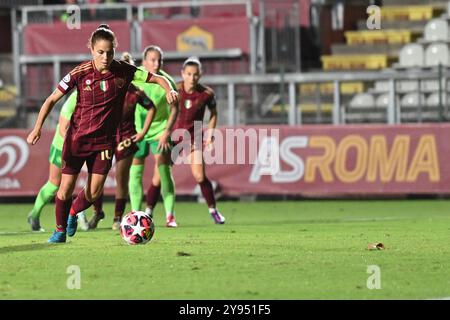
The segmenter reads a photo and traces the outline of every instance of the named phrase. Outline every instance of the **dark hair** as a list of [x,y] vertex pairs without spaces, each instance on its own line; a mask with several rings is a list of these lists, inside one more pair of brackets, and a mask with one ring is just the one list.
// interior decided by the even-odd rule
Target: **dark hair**
[[154,45],[150,45],[145,48],[143,52],[143,60],[145,60],[148,53],[148,52],[152,51],[154,52],[158,52],[160,56],[160,59],[159,59],[162,65],[163,57],[163,53],[162,49],[158,46]]
[[183,64],[182,69],[184,70],[186,66],[194,66],[198,67],[198,68],[201,73],[202,69],[202,65],[198,57],[192,56],[193,57],[189,57]]
[[97,29],[92,33],[88,43],[88,48],[93,48],[95,44],[98,40],[104,40],[111,41],[114,49],[115,48],[117,47],[117,42],[116,37],[114,33],[107,24],[100,24]]

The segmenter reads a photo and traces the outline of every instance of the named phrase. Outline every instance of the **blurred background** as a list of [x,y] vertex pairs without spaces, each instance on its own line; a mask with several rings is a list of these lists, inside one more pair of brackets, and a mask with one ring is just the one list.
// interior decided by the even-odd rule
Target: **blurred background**
[[[101,23],[108,23],[118,38],[117,58],[124,51],[130,51],[139,65],[143,49],[150,44],[159,45],[165,52],[163,69],[179,80],[181,64],[189,56],[196,55],[202,60],[204,68],[203,82],[215,90],[218,102],[219,126],[284,126],[301,131],[304,125],[317,126],[317,130],[332,130],[338,125],[345,125],[348,131],[360,132],[366,124],[387,125],[377,130],[397,130],[393,125],[410,124],[441,125],[449,119],[449,76],[450,58],[449,1],[386,0],[382,1],[269,0],[101,1],[94,0],[78,1],[0,1],[0,128],[29,128],[33,125],[40,107],[45,99],[64,75],[80,62],[91,58],[86,43],[92,31]],[[46,123],[46,130],[55,129],[59,112],[52,112]],[[79,21],[69,6],[78,5]],[[347,165],[347,170],[357,161],[352,158]],[[387,136],[389,146],[396,136]],[[436,138],[445,139],[445,135],[437,134]],[[436,192],[426,186],[425,192]]]
[[[383,1],[261,0],[219,1],[215,0],[167,1],[96,1],[10,1],[0,0],[0,127],[29,127],[33,122],[40,105],[62,76],[81,61],[90,58],[86,43],[91,31],[100,23],[107,22],[116,33],[119,41],[117,56],[123,51],[130,51],[139,62],[143,48],[150,44],[158,44],[165,52],[164,70],[178,77],[181,62],[190,55],[197,55],[203,60],[205,79],[217,92],[221,113],[220,124],[292,124],[436,122],[447,119],[448,109],[445,74],[450,63],[448,44],[450,39],[448,26],[447,1],[387,0]],[[78,4],[80,9],[80,29],[69,29],[67,25],[73,17],[66,7],[71,4]],[[47,126],[56,126],[57,116],[56,112]]]

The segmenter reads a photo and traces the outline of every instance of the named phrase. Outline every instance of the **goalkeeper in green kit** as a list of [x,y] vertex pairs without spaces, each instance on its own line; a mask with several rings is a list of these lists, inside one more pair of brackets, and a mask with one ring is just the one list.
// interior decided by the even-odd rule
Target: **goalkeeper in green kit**
[[[129,187],[129,192],[132,211],[140,211],[141,209],[143,194],[143,188],[142,184],[145,159],[150,152],[154,155],[155,165],[153,172],[152,182],[146,194],[147,203],[153,203],[152,197],[159,197],[160,192],[162,194],[166,216],[166,227],[178,227],[175,218],[174,206],[175,198],[175,188],[171,170],[171,144],[170,135],[178,113],[178,104],[172,104],[168,105],[165,91],[157,85],[145,83],[132,83],[144,91],[147,96],[154,102],[156,109],[156,113],[151,126],[148,132],[143,140],[137,144],[139,149],[134,155],[133,162],[130,170]],[[160,69],[162,64],[163,56],[162,50],[157,46],[147,46],[143,53],[143,65],[139,68],[166,77],[169,81],[173,89],[176,90],[176,85],[172,78],[166,73]],[[137,103],[135,114],[135,125],[138,132],[142,130],[147,110]],[[153,216],[152,208],[147,207],[145,212],[151,216]]]

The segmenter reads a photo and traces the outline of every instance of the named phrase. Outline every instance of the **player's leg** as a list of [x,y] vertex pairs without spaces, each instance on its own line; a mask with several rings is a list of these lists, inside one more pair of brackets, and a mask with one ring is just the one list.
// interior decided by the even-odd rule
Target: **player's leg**
[[151,183],[147,191],[146,198],[147,206],[145,212],[147,214],[153,217],[153,212],[161,194],[161,181],[158,169],[157,163],[155,162],[152,179]]
[[177,227],[177,224],[175,220],[174,204],[175,202],[175,186],[174,181],[172,175],[170,161],[170,152],[164,152],[160,154],[155,154],[155,162],[158,166],[158,171],[160,176],[161,182],[161,192],[163,199],[164,206],[166,213],[166,227]]
[[68,221],[67,232],[68,236],[72,236],[76,233],[77,225],[77,213],[85,210],[91,206],[103,193],[103,187],[112,164],[112,158],[113,154],[112,150],[106,150],[102,151],[94,152],[86,158],[86,162],[88,173],[87,181],[84,189],[80,191],[80,192],[74,200],[71,208],[70,209],[70,213]]
[[28,216],[28,222],[30,223],[32,231],[44,231],[40,225],[40,217],[42,210],[46,204],[50,203],[55,197],[57,191],[59,187],[61,180],[61,169],[56,165],[50,162],[49,178],[46,184],[42,186],[36,198],[33,209],[31,211]]
[[205,173],[205,165],[203,159],[202,151],[200,150],[194,149],[191,153],[190,157],[191,169],[192,174],[194,178],[199,185],[203,196],[208,206],[210,214],[216,224],[221,224],[225,223],[225,219],[219,212],[216,207],[216,202],[214,192],[212,185],[210,181],[207,177]]
[[[87,228],[90,229],[95,229],[97,226],[99,221],[105,218],[105,214],[103,210],[103,199],[104,197],[102,192],[101,194],[92,204],[94,213],[93,214],[93,215],[87,224],[88,224]],[[78,217],[80,217],[80,213],[78,213]]]
[[56,225],[56,229],[53,234],[49,239],[48,242],[53,243],[66,242],[66,232],[68,220],[69,213],[72,202],[72,195],[78,175],[79,174],[69,174],[63,173],[61,179],[61,183],[55,198],[55,207]]
[[121,159],[116,164],[116,180],[117,184],[115,196],[115,210],[113,226],[113,230],[118,230],[120,225],[121,220],[125,210],[128,193],[128,184],[130,173],[130,168],[132,164],[133,158],[132,154],[128,157]]

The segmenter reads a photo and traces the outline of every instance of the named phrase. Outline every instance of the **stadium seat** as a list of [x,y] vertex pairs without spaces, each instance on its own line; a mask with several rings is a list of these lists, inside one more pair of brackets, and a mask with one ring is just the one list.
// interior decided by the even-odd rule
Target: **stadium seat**
[[425,55],[425,66],[431,67],[432,66],[436,66],[440,64],[444,65],[445,66],[449,66],[450,64],[450,57],[448,45],[444,43],[434,43],[430,45],[426,48]]
[[353,55],[325,55],[321,57],[323,65],[323,70],[369,70],[384,69],[390,66],[395,59],[387,55],[371,54],[355,54]]
[[403,80],[397,82],[397,90],[401,92],[411,92],[416,91],[419,89],[419,85],[418,81],[414,80]]
[[424,94],[420,94],[416,92],[412,93],[408,93],[406,94],[401,98],[400,105],[403,108],[416,108],[420,106],[420,105],[424,106],[425,102],[425,98]]
[[384,21],[396,21],[400,20],[419,21],[428,20],[433,18],[434,14],[439,14],[442,10],[434,7],[430,5],[424,5],[394,6],[384,5],[381,9],[381,19]]
[[424,31],[424,36],[425,40],[430,41],[450,41],[449,28],[447,21],[443,19],[433,19],[426,24]]
[[388,92],[389,90],[389,81],[381,80],[379,80],[375,82],[375,88],[374,88],[376,92]]
[[[426,106],[429,107],[438,107],[439,105],[439,92],[434,92],[429,95],[426,100]],[[443,91],[441,95],[442,99],[442,103],[444,106],[446,102],[446,98],[447,98],[444,92]]]
[[400,52],[399,59],[399,65],[402,67],[422,67],[424,64],[424,50],[422,45],[413,43],[415,44],[409,44],[403,47]]
[[366,93],[359,93],[354,96],[351,100],[349,104],[350,108],[371,108],[375,106],[375,100],[372,94]]
[[421,81],[421,89],[426,92],[435,91],[439,90],[439,83],[437,79],[435,80],[425,80]]
[[345,36],[347,40],[347,45],[373,44],[398,44],[409,43],[413,41],[417,36],[415,32],[408,30],[396,29],[398,30],[372,30],[349,31],[345,32]]
[[386,108],[389,104],[389,94],[387,93],[386,93],[379,95],[376,99],[375,106],[378,108]]

